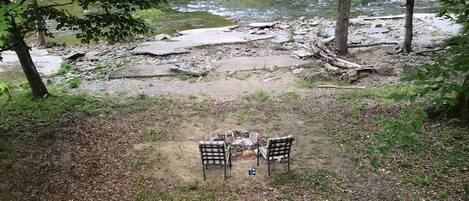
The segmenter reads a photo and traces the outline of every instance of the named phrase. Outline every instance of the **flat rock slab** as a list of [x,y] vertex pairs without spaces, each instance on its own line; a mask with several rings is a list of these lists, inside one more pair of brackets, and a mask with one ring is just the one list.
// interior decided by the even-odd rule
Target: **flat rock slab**
[[259,22],[255,23],[250,23],[248,26],[252,28],[268,28],[272,27],[278,23],[279,22]]
[[189,30],[179,31],[178,34],[184,35],[188,35],[201,33],[209,31],[221,31],[228,32],[238,27],[239,26],[236,25],[232,26],[223,27],[215,28],[207,28],[193,29]]
[[162,64],[160,65],[137,65],[125,67],[121,69],[119,69],[113,72],[110,76],[111,79],[128,78],[147,78],[156,77],[171,76],[179,74],[175,72],[171,69],[175,66],[172,64]]
[[364,35],[375,34],[387,33],[391,30],[384,28],[371,27],[369,28],[362,28],[357,30],[357,32],[360,32],[366,34]]
[[137,54],[149,54],[157,56],[164,56],[174,54],[178,54],[187,53],[189,52],[188,48],[194,47],[197,45],[196,44],[184,42],[177,42],[155,41],[153,42],[146,42],[142,43],[131,51],[132,53]]
[[133,50],[132,49],[132,53],[137,54],[151,54],[157,56],[163,56],[167,55],[174,54],[188,53],[190,48],[201,46],[210,45],[217,45],[237,43],[245,43],[251,41],[273,38],[271,35],[257,35],[235,31],[227,30],[229,31],[219,28],[215,29],[206,29],[195,31],[188,30],[186,33],[191,33],[177,37],[173,38],[172,41],[160,41],[146,42],[142,43]]
[[224,72],[243,71],[258,70],[279,68],[283,68],[295,66],[300,66],[309,64],[309,61],[300,60],[288,55],[282,55],[278,56],[253,57],[236,57],[219,60],[216,64],[217,68],[214,70],[217,72]]
[[461,30],[462,26],[459,24],[457,24],[452,21],[451,20],[444,17],[439,17],[435,14],[414,14],[415,18],[419,19],[441,30],[452,34],[456,34]]
[[[59,56],[50,55],[48,51],[44,49],[32,49],[30,52],[32,59],[33,60],[38,71],[40,73],[47,76],[47,75],[51,75],[56,73],[60,67],[61,61],[62,63],[62,58]],[[4,66],[15,66],[20,69],[21,69],[21,65],[15,52],[11,51],[6,51],[1,53],[4,60],[0,62],[0,69]]]

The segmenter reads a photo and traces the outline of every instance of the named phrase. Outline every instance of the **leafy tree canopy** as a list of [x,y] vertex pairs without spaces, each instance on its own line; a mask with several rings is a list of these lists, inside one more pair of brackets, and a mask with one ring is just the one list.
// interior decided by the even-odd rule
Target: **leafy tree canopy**
[[[2,0],[0,3],[0,48],[3,50],[12,48],[20,37],[22,40],[27,33],[34,32],[41,28],[35,25],[35,21],[44,19],[57,21],[57,29],[66,29],[80,32],[76,36],[86,43],[99,40],[103,38],[113,42],[125,39],[137,34],[145,33],[149,28],[143,20],[133,17],[131,13],[136,10],[141,9],[146,9],[154,7],[165,0],[73,0],[49,1],[40,1],[39,6],[30,0]],[[70,13],[63,8],[68,5],[78,6],[86,11],[79,15]],[[47,36],[53,36],[47,29],[43,28]]]

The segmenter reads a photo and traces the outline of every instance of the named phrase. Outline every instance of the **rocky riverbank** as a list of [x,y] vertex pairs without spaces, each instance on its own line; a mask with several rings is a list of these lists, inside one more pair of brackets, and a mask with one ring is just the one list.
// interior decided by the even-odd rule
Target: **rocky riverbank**
[[[221,80],[232,77],[238,72],[259,71],[275,72],[279,69],[286,69],[295,75],[304,75],[308,68],[317,68],[322,62],[315,58],[308,47],[316,40],[329,41],[333,40],[334,34],[334,20],[317,17],[309,19],[301,17],[296,20],[271,22],[253,23],[243,26],[188,30],[179,32],[172,36],[164,35],[143,38],[134,42],[122,44],[107,44],[72,46],[55,46],[47,50],[51,55],[60,56],[72,64],[74,68],[60,76],[54,76],[49,66],[47,75],[52,82],[60,82],[78,78],[88,87],[109,83],[113,79],[139,79],[144,78],[150,82],[156,79],[163,79],[170,85],[175,76],[185,75],[197,77],[190,82]],[[363,75],[360,80],[356,80],[358,85],[379,85],[396,81],[398,77],[422,64],[430,62],[431,56],[426,51],[435,49],[443,40],[456,34],[459,28],[446,19],[439,18],[432,14],[416,14],[414,24],[414,53],[407,55],[399,53],[400,44],[404,35],[404,16],[370,17],[359,17],[351,20],[350,34],[349,39],[351,48],[348,59],[361,65],[377,69],[375,73]],[[15,61],[9,61],[8,66],[15,65]],[[38,71],[42,72],[40,64]]]

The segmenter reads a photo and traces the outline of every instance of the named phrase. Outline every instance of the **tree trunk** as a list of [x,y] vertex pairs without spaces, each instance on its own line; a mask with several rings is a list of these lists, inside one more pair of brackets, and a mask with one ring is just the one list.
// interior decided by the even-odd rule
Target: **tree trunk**
[[348,41],[348,31],[350,14],[351,4],[351,0],[339,0],[338,10],[338,14],[336,23],[335,34],[335,48],[338,52],[339,55],[345,55],[348,53],[348,49],[347,45]]
[[459,92],[457,96],[457,102],[455,108],[456,111],[459,117],[462,121],[463,125],[465,125],[469,126],[469,96],[466,95],[469,94],[469,74],[467,74],[462,86],[462,91]]
[[43,21],[39,21],[37,22],[38,24],[38,29],[39,29],[37,33],[37,41],[36,46],[39,48],[46,48],[47,44],[46,45],[45,35],[44,31],[41,30],[40,26],[44,26]]
[[44,97],[48,95],[48,92],[36,68],[29,51],[29,48],[24,41],[22,41],[15,46],[14,49],[17,55],[27,79],[32,91],[32,95],[35,97]]
[[413,27],[413,18],[414,6],[415,0],[406,0],[406,14],[405,19],[406,17],[405,26],[405,36],[403,46],[403,52],[408,53],[412,52],[412,47]]
[[[43,20],[41,19],[36,21],[37,30],[37,37],[36,46],[39,48],[46,48],[46,43],[44,30],[46,27],[45,23],[47,23]],[[37,0],[33,0],[32,2],[34,6],[38,7],[38,5]]]

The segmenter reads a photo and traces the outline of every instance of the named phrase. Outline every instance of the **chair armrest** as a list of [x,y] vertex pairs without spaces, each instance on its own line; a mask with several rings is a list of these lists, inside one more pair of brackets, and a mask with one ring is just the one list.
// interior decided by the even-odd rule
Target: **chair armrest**
[[226,152],[231,154],[232,148],[231,144],[230,146],[229,144],[226,148],[225,152],[226,150]]

